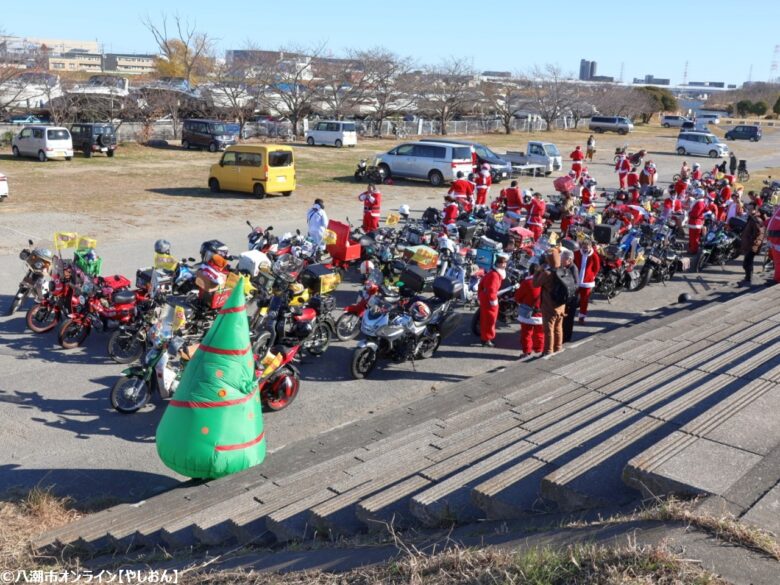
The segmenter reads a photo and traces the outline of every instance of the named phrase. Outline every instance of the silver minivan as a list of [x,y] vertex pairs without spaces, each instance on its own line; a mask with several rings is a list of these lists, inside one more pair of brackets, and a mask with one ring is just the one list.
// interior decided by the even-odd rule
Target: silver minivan
[[718,140],[716,136],[707,132],[700,132],[693,131],[689,132],[682,132],[679,134],[676,146],[676,151],[678,155],[691,155],[708,156],[712,158],[726,157],[729,153],[729,147]]
[[63,158],[70,161],[73,156],[73,147],[71,134],[68,129],[62,127],[46,126],[27,126],[22,129],[19,134],[12,138],[12,152],[15,157],[25,156],[36,157],[42,162],[55,158]]
[[384,172],[386,177],[397,177],[428,180],[433,186],[439,186],[456,179],[456,175],[460,170],[465,176],[473,172],[472,151],[471,146],[446,143],[430,142],[414,142],[401,144],[387,152],[377,155],[375,163]]
[[633,124],[629,118],[617,116],[592,116],[589,121],[589,130],[593,131],[597,133],[602,133],[608,131],[612,131],[624,135],[634,130]]
[[661,120],[662,126],[666,128],[675,127],[683,127],[684,122],[691,123],[693,121],[684,116],[678,115],[664,115]]

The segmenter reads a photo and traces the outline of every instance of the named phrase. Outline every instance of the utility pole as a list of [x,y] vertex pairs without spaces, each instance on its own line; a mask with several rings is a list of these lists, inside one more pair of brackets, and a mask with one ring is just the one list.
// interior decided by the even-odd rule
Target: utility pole
[[621,62],[620,72],[619,77],[619,82],[622,83],[623,83],[624,70],[624,62]]
[[751,64],[749,70],[748,78],[747,79],[748,83],[752,82],[752,76],[753,68],[753,64]]
[[686,60],[684,67],[684,69],[682,85],[687,85],[688,81],[688,61]]
[[770,69],[770,73],[768,81],[772,82],[777,76],[778,68],[778,58],[780,55],[780,45],[775,45],[774,48],[773,56]]

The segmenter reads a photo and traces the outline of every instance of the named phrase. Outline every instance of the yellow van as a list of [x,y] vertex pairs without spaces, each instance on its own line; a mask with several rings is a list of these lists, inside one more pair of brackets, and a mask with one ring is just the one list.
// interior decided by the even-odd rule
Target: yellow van
[[252,193],[259,198],[264,198],[267,192],[280,193],[285,196],[291,195],[296,187],[296,179],[293,148],[287,146],[265,145],[242,145],[228,146],[219,162],[211,166],[208,184],[211,191],[216,194],[223,190]]

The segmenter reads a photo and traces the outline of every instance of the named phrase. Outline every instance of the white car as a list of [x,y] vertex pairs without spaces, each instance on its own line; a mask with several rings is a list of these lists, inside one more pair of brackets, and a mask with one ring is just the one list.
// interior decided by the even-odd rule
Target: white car
[[675,127],[682,127],[684,123],[692,123],[692,120],[684,116],[676,115],[666,115],[662,117],[661,122],[662,126],[666,128]]
[[719,124],[720,120],[720,116],[717,114],[700,113],[702,114],[697,115],[697,122],[700,122],[710,124]]
[[357,146],[357,137],[356,124],[352,121],[324,120],[326,121],[318,121],[314,126],[306,132],[306,143],[311,146],[318,144],[325,145],[332,145],[338,148],[345,146]]
[[36,125],[23,128],[19,134],[13,137],[12,144],[12,150],[14,157],[26,156],[35,157],[42,162],[55,158],[63,158],[70,161],[73,156],[73,147],[71,134],[67,128],[51,126],[40,126]]
[[9,190],[7,176],[0,172],[0,202],[6,199],[9,194]]
[[718,140],[717,136],[705,131],[685,131],[680,133],[677,140],[676,149],[677,154],[682,156],[687,155],[709,156],[711,158],[726,157],[730,154],[728,146]]

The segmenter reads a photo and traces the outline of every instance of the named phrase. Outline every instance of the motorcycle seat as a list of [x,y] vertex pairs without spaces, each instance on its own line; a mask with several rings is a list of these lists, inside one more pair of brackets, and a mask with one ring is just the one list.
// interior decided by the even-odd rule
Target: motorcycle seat
[[280,345],[276,345],[271,348],[271,352],[277,354],[281,353],[284,357],[284,359],[287,359],[287,356],[292,352],[296,350],[296,346]]
[[317,315],[316,311],[313,309],[308,307],[304,308],[300,307],[295,307],[292,313],[296,322],[307,321],[311,321],[315,319]]
[[135,292],[126,289],[118,291],[113,294],[112,299],[113,303],[117,305],[130,304],[135,302]]

